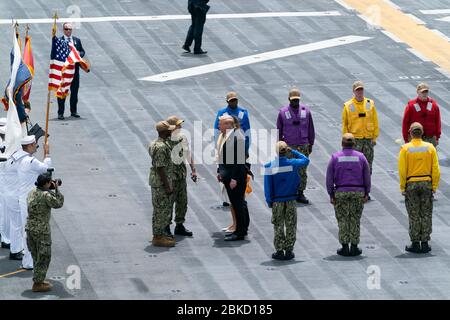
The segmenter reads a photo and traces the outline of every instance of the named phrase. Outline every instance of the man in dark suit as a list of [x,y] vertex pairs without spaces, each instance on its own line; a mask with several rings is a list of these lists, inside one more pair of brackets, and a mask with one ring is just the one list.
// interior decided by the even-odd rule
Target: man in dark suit
[[195,40],[194,50],[194,54],[205,54],[208,52],[201,49],[203,28],[206,20],[206,14],[210,7],[208,4],[209,0],[188,0],[188,10],[191,15],[192,24],[189,29],[187,35],[184,45],[181,47],[187,52],[191,52],[190,47]]
[[225,115],[219,118],[219,130],[222,132],[218,139],[218,180],[222,182],[225,186],[231,203],[231,209],[235,212],[236,220],[236,230],[225,237],[224,241],[232,241],[243,240],[247,234],[249,223],[249,216],[248,209],[245,202],[245,192],[247,184],[247,176],[248,170],[246,164],[247,153],[245,147],[245,138],[239,129],[234,128],[234,120],[230,115]]
[[[76,63],[74,76],[70,88],[70,111],[72,117],[78,118],[81,116],[77,113],[78,91],[79,89],[80,67],[79,63]],[[63,34],[62,38],[71,44],[72,42],[79,53],[81,58],[85,57],[85,52],[81,43],[80,39],[72,36],[73,27],[71,23],[67,22],[63,24]],[[58,119],[64,120],[65,98],[62,99],[58,98]]]

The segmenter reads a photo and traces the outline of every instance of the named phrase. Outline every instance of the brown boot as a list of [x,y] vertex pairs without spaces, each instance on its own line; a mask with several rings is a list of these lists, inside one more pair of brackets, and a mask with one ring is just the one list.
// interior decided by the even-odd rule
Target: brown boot
[[45,279],[43,282],[44,284],[49,286],[51,290],[52,286],[53,287],[51,283],[49,281],[45,281]]
[[42,283],[34,283],[32,287],[32,291],[35,292],[47,292],[51,290],[51,285],[48,283],[40,282]]
[[152,244],[155,246],[166,247],[171,247],[175,246],[175,240],[167,236],[163,235],[158,235],[160,236],[153,236]]

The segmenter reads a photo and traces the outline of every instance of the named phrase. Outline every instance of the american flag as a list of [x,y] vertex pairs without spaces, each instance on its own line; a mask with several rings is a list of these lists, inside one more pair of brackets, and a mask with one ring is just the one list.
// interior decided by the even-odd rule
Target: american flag
[[84,64],[84,63],[73,43],[69,43],[63,39],[54,36],[52,40],[52,46],[50,66],[49,77],[49,85],[48,83],[49,90],[56,90],[56,96],[59,98],[65,98],[69,93],[70,86],[74,76],[75,70],[75,63],[79,63]]

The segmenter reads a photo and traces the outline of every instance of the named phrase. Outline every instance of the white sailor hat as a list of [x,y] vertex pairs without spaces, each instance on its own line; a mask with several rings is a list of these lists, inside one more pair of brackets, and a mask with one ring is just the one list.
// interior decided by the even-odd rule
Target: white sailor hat
[[35,135],[31,135],[23,137],[21,141],[21,145],[28,145],[36,142]]
[[1,118],[0,119],[0,126],[5,126],[7,121],[7,118],[3,117]]
[[6,133],[6,131],[5,128],[6,130],[5,126],[0,126],[0,134],[4,134],[5,136]]

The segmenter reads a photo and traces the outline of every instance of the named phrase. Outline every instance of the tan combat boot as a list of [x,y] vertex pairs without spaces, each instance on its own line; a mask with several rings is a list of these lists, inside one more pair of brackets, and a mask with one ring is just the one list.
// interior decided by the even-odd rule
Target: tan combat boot
[[161,235],[157,236],[153,236],[152,244],[155,246],[167,247],[171,247],[175,246],[175,240],[171,238],[164,235]]
[[42,283],[34,283],[32,287],[32,291],[35,292],[47,292],[51,290],[51,285],[48,283],[40,282]]

